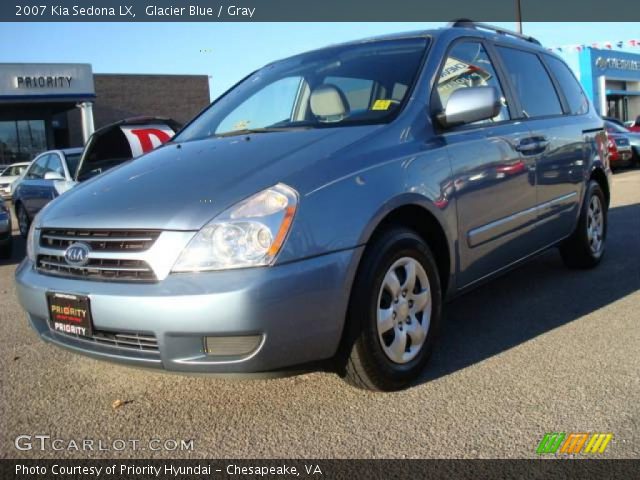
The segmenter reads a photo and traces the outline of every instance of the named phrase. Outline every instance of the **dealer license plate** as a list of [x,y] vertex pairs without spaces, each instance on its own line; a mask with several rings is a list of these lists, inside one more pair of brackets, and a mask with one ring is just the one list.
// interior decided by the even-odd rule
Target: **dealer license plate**
[[57,332],[77,335],[82,336],[92,336],[92,323],[89,299],[87,296],[53,292],[47,293],[47,299],[49,310],[50,324],[52,329]]

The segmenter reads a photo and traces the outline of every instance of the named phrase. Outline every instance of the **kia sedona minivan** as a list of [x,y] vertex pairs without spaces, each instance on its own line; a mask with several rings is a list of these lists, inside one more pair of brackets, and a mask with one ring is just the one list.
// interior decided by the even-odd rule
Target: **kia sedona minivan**
[[423,371],[434,347],[445,301],[555,246],[568,267],[594,268],[604,255],[610,194],[606,136],[602,121],[565,63],[533,39],[483,24],[459,22],[443,29],[401,34],[328,47],[269,64],[240,81],[162,147],[84,183],[47,205],[34,220],[27,239],[28,255],[16,271],[17,293],[33,328],[45,340],[75,352],[110,361],[177,372],[232,374],[297,371],[329,364],[354,385],[373,390],[397,390],[411,385]]

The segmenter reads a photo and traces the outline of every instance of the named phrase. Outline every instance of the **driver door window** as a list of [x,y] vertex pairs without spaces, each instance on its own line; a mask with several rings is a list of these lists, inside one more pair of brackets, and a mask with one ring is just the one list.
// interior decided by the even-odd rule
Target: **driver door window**
[[509,119],[509,113],[504,100],[504,94],[495,70],[485,49],[481,43],[468,41],[458,43],[450,51],[443,68],[437,86],[437,95],[442,108],[446,107],[447,102],[452,93],[459,89],[481,86],[491,86],[496,88],[499,94],[503,99],[503,105],[499,114],[491,120],[485,120],[475,123],[495,122]]

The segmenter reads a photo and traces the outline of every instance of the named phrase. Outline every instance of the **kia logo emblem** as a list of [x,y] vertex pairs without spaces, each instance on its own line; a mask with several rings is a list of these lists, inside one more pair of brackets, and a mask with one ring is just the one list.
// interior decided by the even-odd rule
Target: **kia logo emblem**
[[89,260],[90,247],[84,243],[72,243],[66,250],[64,254],[65,261],[70,265],[75,266],[83,266],[87,264]]

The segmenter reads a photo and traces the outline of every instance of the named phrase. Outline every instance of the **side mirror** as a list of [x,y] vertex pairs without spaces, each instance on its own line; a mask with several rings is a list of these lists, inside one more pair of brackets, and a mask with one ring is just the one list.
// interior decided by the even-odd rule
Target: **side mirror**
[[57,172],[53,171],[47,171],[44,176],[44,180],[66,180],[62,175]]
[[446,128],[492,118],[496,116],[500,113],[501,105],[501,100],[496,88],[489,86],[482,86],[478,87],[461,88],[453,92],[448,100],[444,111],[437,115],[437,120],[442,126]]

